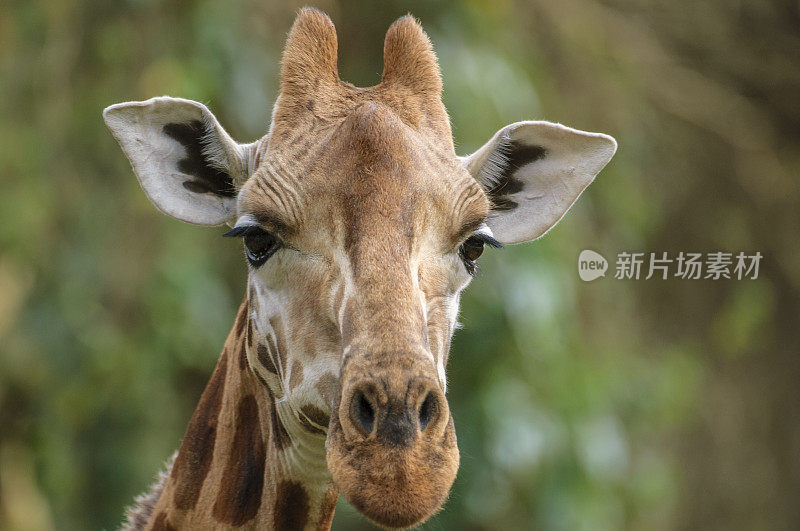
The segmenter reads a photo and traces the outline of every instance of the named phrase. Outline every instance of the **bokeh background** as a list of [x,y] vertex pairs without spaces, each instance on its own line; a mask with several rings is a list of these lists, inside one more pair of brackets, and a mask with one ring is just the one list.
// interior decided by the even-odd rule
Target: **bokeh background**
[[[617,155],[561,224],[540,242],[486,253],[478,276],[463,299],[463,329],[456,334],[449,370],[451,404],[463,460],[451,499],[425,529],[800,529],[800,267],[798,179],[800,172],[800,8],[796,1],[514,0],[428,1],[319,0],[339,28],[341,77],[362,86],[379,81],[383,34],[393,20],[409,11],[421,18],[438,51],[459,154],[469,154],[505,124],[523,119],[546,119],[615,136],[621,145]],[[140,190],[128,163],[100,119],[106,105],[165,94],[205,101],[235,138],[247,142],[265,133],[276,92],[281,46],[300,3],[265,0],[207,1],[6,0],[0,10],[0,529],[111,529],[177,445],[215,362],[244,292],[245,266],[237,243],[220,237],[224,229],[192,227],[158,214]],[[578,279],[575,262],[582,249],[597,250],[612,261],[618,252],[760,251],[764,257],[758,280],[615,280],[612,274],[588,284]],[[341,501],[334,528],[363,529],[366,522]]]

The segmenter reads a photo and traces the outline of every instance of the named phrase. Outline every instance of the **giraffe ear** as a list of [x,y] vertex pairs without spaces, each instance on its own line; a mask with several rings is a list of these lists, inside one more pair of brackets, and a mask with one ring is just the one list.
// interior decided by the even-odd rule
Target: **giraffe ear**
[[492,211],[487,222],[495,238],[506,245],[538,239],[557,223],[616,152],[617,144],[613,138],[605,134],[580,131],[558,124],[541,121],[527,121],[512,124],[498,131],[491,140],[473,154],[462,159],[468,170],[483,187],[492,203]]
[[219,225],[235,218],[237,190],[247,178],[248,159],[255,144],[241,145],[236,143],[219,124],[211,112],[202,104],[188,100],[160,96],[143,102],[126,102],[110,106],[103,111],[104,120],[130,161],[141,186],[152,203],[164,213],[183,221],[203,225]]

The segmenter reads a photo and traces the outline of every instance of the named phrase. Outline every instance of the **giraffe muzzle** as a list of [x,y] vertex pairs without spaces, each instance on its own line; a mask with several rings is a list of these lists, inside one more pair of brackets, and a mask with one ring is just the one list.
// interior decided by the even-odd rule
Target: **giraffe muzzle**
[[336,484],[351,504],[368,518],[385,527],[404,528],[418,524],[436,512],[446,499],[458,469],[459,457],[454,428],[448,405],[437,378],[423,357],[394,356],[376,364],[363,359],[344,368],[342,380],[341,399],[332,416],[326,443],[328,465]]

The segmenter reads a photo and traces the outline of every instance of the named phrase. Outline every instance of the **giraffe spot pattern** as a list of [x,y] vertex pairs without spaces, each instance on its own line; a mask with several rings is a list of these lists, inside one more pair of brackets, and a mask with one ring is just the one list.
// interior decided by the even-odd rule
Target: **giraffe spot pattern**
[[247,311],[240,311],[237,316],[235,324],[235,336],[238,338],[242,337],[244,330],[245,325],[249,320],[247,317]]
[[[270,354],[267,346],[263,344],[259,344],[257,348],[257,357],[261,365],[269,372],[273,374],[277,374],[278,372],[276,367]],[[267,341],[271,343],[271,336],[267,336]]]
[[274,447],[278,450],[284,450],[291,442],[290,436],[279,418],[275,405],[275,398],[268,386],[270,415],[271,423],[271,437]]
[[269,388],[269,385],[260,373],[254,372],[255,375],[260,384],[267,388]]
[[298,482],[290,480],[284,480],[277,485],[274,509],[274,529],[288,530],[303,529],[307,523],[309,508],[309,497],[302,485]]
[[236,429],[232,446],[223,474],[222,480],[213,510],[213,516],[219,521],[235,526],[240,526],[255,517],[261,504],[264,481],[266,454],[260,423],[257,403],[253,395],[246,395],[238,403],[236,418]]
[[152,531],[177,531],[177,529],[169,523],[166,512],[161,511],[158,515],[155,520],[152,527]]
[[325,435],[325,431],[319,428],[313,424],[304,416],[299,416],[298,419],[300,423],[306,431],[316,435]]
[[227,369],[227,354],[224,350],[217,367],[199,402],[185,435],[171,473],[176,482],[174,503],[177,508],[183,510],[193,509],[197,502],[203,482],[210,469],[216,437],[218,418],[221,406]]
[[324,427],[328,426],[330,418],[330,416],[322,410],[316,406],[312,404],[306,404],[301,407],[301,411],[308,419],[317,424]]
[[237,319],[235,325],[235,336],[238,340],[239,350],[238,354],[240,371],[245,371],[248,367],[247,353],[246,351],[245,344],[247,340],[247,329],[250,325],[250,321],[247,317],[247,311],[240,311],[237,316]]
[[239,367],[240,371],[245,371],[248,367],[247,352],[244,343],[242,343],[240,348],[238,357],[239,361]]

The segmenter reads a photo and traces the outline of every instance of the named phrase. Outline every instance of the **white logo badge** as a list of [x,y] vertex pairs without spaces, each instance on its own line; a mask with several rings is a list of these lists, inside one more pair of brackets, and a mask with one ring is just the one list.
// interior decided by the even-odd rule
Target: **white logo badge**
[[603,256],[598,253],[591,250],[583,250],[580,254],[578,260],[578,274],[583,281],[591,281],[604,276],[608,268],[608,262]]

